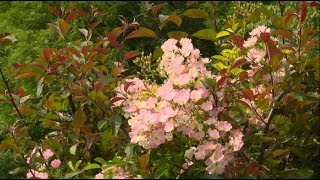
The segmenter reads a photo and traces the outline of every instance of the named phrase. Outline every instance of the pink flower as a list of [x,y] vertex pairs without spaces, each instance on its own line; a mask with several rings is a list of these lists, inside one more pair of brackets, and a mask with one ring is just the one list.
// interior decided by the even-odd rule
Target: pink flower
[[174,130],[175,124],[176,124],[171,118],[171,120],[165,123],[165,129],[164,127],[165,132],[172,132],[170,131]]
[[218,139],[220,136],[219,132],[215,129],[213,130],[210,128],[208,131],[208,133],[211,139]]
[[176,94],[174,100],[173,98],[173,102],[177,103],[178,104],[183,105],[187,103],[189,99],[190,93],[190,89],[183,89],[179,91]]
[[176,43],[179,42],[175,39],[171,38],[172,39],[169,39],[166,41],[164,43],[161,47],[161,48],[163,51],[164,52],[173,51],[177,49]]
[[259,26],[253,30],[249,33],[251,36],[256,36],[260,37],[261,32],[266,32],[270,33],[270,28],[268,28],[265,26]]
[[241,138],[237,138],[231,137],[230,141],[229,142],[229,143],[233,148],[234,151],[237,151],[241,149],[244,143],[243,142]]
[[173,86],[171,82],[167,81],[162,87],[158,88],[158,90],[156,92],[158,95],[159,96],[163,99],[168,101],[172,100],[175,96],[175,92],[176,93],[173,88]]
[[212,110],[213,106],[211,101],[207,101],[203,103],[202,102],[201,109],[203,109],[204,111],[208,111]]
[[47,159],[51,157],[51,155],[52,157],[54,153],[49,149],[46,150],[42,152],[42,153],[45,159]]
[[216,128],[220,131],[225,131],[226,132],[231,130],[232,126],[229,122],[225,121],[218,121],[216,124]]
[[244,42],[243,46],[246,47],[254,46],[256,43],[258,39],[256,38],[258,37],[253,36],[249,38],[248,37],[247,41]]
[[262,60],[266,54],[266,51],[262,50],[258,50],[254,48],[252,49],[250,49],[247,56],[252,60],[257,60],[255,61],[260,62],[261,58]]
[[104,175],[101,173],[99,173],[95,175],[95,179],[104,179]]
[[59,159],[56,159],[52,161],[51,164],[54,168],[56,168],[60,166],[61,162]]
[[183,73],[185,74],[182,74],[178,76],[175,78],[174,77],[173,84],[180,87],[181,87],[187,84],[191,81],[190,75],[187,73]]

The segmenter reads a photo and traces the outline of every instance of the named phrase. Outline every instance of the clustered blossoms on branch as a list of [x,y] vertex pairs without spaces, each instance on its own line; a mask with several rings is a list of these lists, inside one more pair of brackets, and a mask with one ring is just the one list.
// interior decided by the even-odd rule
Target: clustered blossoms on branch
[[129,118],[128,123],[131,127],[129,134],[132,142],[144,147],[145,149],[156,148],[168,141],[173,140],[173,132],[187,136],[195,142],[185,153],[186,163],[183,165],[185,169],[192,165],[194,159],[204,161],[210,174],[222,174],[226,164],[233,159],[233,152],[240,150],[243,145],[242,139],[243,135],[241,131],[233,128],[229,122],[219,120],[218,114],[224,110],[224,95],[223,90],[216,92],[217,96],[215,99],[207,88],[200,82],[205,78],[212,77],[218,80],[222,77],[213,75],[206,69],[205,64],[209,62],[209,58],[201,58],[199,49],[194,49],[190,39],[182,38],[179,42],[174,39],[167,40],[161,47],[164,53],[162,56],[159,66],[160,74],[167,77],[162,85],[150,84],[137,78],[131,79],[127,79],[126,82],[132,85],[122,84],[116,88],[119,97],[125,98],[125,100],[119,101],[114,104],[118,106],[122,104],[126,119]]
[[118,166],[112,166],[110,167],[109,167],[105,169],[99,173],[95,175],[95,179],[104,179],[104,175],[105,173],[113,175],[113,176],[110,177],[113,179],[131,179],[129,178],[133,176],[131,175],[127,172],[125,172],[123,168]]
[[[36,162],[36,166],[38,170],[35,170],[33,169],[26,174],[26,177],[27,179],[36,177],[37,178],[44,179],[48,179],[48,175],[46,172],[46,168],[45,164],[37,163]],[[48,149],[44,151],[41,149],[40,149],[44,159],[47,163],[49,160],[54,154],[50,149]],[[36,156],[36,157],[40,157],[40,153],[39,152],[38,153],[36,148],[35,147],[31,153],[30,157],[28,157],[26,162],[29,164],[30,164],[31,157]],[[61,162],[59,159],[55,159],[51,161],[51,165],[53,168],[57,168],[60,166]],[[33,175],[34,173],[34,176]]]
[[[247,70],[248,76],[251,81],[253,81],[253,75],[263,67],[271,63],[266,59],[267,52],[265,48],[258,43],[260,38],[262,40],[261,33],[270,33],[270,29],[265,26],[259,26],[254,29],[248,34],[252,35],[245,41],[243,46],[247,48],[248,52],[246,58],[250,63],[250,70]],[[246,102],[255,112],[249,111],[248,112],[250,115],[249,122],[255,125],[259,126],[264,127],[267,122],[267,118],[262,109],[258,108],[254,101],[250,101],[246,98],[242,98],[242,101]],[[270,84],[276,84],[282,82],[285,75],[285,71],[283,67],[277,71],[275,71],[270,74],[263,75],[261,79],[263,83]],[[262,93],[266,90],[266,85],[262,84],[255,86],[252,90],[255,97]],[[272,102],[272,95],[270,91],[265,97],[269,100],[269,106]],[[276,42],[277,40],[271,36],[269,40]],[[283,59],[282,62],[283,64]]]

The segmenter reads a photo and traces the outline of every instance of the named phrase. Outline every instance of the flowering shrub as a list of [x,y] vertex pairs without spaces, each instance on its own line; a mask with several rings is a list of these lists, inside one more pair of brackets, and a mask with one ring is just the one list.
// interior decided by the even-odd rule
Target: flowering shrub
[[226,121],[219,121],[218,114],[224,110],[223,104],[218,104],[217,102],[223,102],[224,94],[214,98],[209,89],[202,85],[200,80],[205,78],[212,77],[219,80],[219,77],[213,75],[206,69],[205,64],[209,62],[209,58],[201,58],[199,49],[194,49],[191,39],[186,38],[182,38],[179,42],[174,39],[167,40],[161,47],[164,53],[161,58],[159,66],[159,70],[161,74],[167,77],[162,85],[151,84],[137,78],[125,80],[127,84],[122,84],[115,89],[119,92],[118,97],[122,97],[126,99],[117,102],[118,107],[122,103],[125,117],[129,118],[128,123],[132,129],[129,133],[132,143],[138,144],[146,149],[153,148],[157,148],[168,141],[175,141],[173,134],[180,133],[193,139],[192,147],[185,151],[185,157],[189,164],[195,159],[205,161],[209,174],[219,174],[223,173],[224,167],[233,157],[233,152],[240,150],[243,145],[242,139],[243,135],[240,129],[234,129],[230,123]]
[[[13,75],[17,80],[33,76],[38,84],[34,95],[30,94],[21,87],[10,88],[9,81],[0,68],[0,73],[4,83],[4,88],[0,87],[6,101],[11,103],[18,118],[12,126],[3,130],[9,136],[0,143],[0,151],[10,148],[24,161],[25,165],[24,170],[16,169],[13,173],[21,171],[26,178],[118,178],[210,178],[223,176],[229,178],[292,177],[296,176],[311,177],[320,164],[312,159],[319,159],[319,152],[306,150],[319,148],[319,57],[309,52],[319,42],[313,37],[320,31],[310,28],[306,22],[307,11],[311,6],[320,7],[317,3],[300,2],[296,11],[281,12],[281,18],[266,13],[272,22],[271,26],[259,25],[248,32],[243,22],[238,19],[229,20],[220,33],[215,20],[215,29],[203,29],[195,32],[192,37],[210,41],[221,48],[221,53],[210,58],[203,58],[204,51],[197,50],[186,32],[178,31],[168,33],[168,39],[150,55],[135,59],[133,68],[129,60],[139,56],[139,52],[134,50],[124,53],[126,40],[137,37],[158,38],[154,31],[141,27],[134,19],[131,24],[126,17],[121,17],[122,26],[106,32],[106,36],[98,35],[94,41],[92,30],[101,22],[95,19],[100,13],[93,6],[88,14],[81,9],[61,9],[61,13],[53,7],[49,7],[50,11],[58,17],[56,23],[48,24],[63,38],[64,46],[60,49],[44,49],[37,61],[29,64],[14,64]],[[157,31],[159,38],[163,39],[163,27],[170,21],[180,27],[183,17],[208,19],[208,14],[198,9],[187,9],[181,14],[174,13],[168,16],[159,15],[161,25]],[[69,26],[78,13],[83,17],[88,25],[87,29],[79,29],[84,36],[84,41],[78,40],[67,43]],[[162,5],[153,6],[149,2],[145,2],[155,22]],[[31,126],[33,122],[39,123],[44,130],[45,136],[36,137]],[[0,34],[0,44],[10,44],[16,40],[8,33]],[[141,73],[124,78],[136,65],[141,68]],[[294,20],[298,30],[292,33],[289,24]],[[188,8],[195,2],[188,2]],[[261,8],[255,13],[260,15]],[[243,38],[248,33],[249,37]]]

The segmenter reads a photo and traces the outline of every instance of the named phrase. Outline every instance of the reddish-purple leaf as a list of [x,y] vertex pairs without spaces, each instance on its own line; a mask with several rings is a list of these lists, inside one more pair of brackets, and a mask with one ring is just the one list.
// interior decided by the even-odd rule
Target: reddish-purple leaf
[[232,35],[231,37],[234,43],[238,48],[242,48],[244,43],[244,39],[240,36],[236,35]]
[[292,11],[290,11],[286,13],[283,15],[287,16],[285,22],[286,25],[290,19],[294,16],[297,16],[297,14]]
[[113,29],[111,33],[114,34],[115,38],[119,37],[123,31],[120,27]]
[[105,84],[103,81],[98,81],[94,83],[94,87],[96,91],[100,91],[104,88]]
[[247,63],[247,62],[246,58],[242,57],[238,57],[240,58],[234,59],[236,60],[232,63],[231,68],[232,69],[237,67],[241,67],[243,65]]
[[79,8],[77,9],[80,14],[86,19],[88,19],[88,14],[81,8]]
[[310,6],[314,6],[315,7],[319,10],[320,10],[320,4],[314,1],[313,0],[310,4]]
[[155,14],[160,10],[163,5],[164,4],[161,4],[151,7],[152,12]]
[[124,90],[126,93],[128,89],[131,84],[133,84],[133,82],[129,82],[127,83],[126,83],[124,87]]
[[127,60],[135,57],[141,54],[139,53],[141,52],[135,51],[130,51],[126,53],[124,57],[125,60]]
[[121,100],[125,100],[125,98],[123,97],[116,97],[114,98],[109,102],[109,106],[114,106],[114,103]]
[[297,13],[299,18],[301,22],[304,21],[307,15],[307,2],[305,1],[301,1],[298,5]]
[[261,32],[260,37],[262,41],[266,43],[267,42],[270,40],[270,33],[266,32]]
[[81,57],[81,55],[76,49],[72,48],[66,48],[66,50],[76,55],[77,57]]
[[84,45],[82,48],[82,51],[81,51],[85,58],[88,54],[88,46]]
[[60,17],[60,13],[59,12],[55,7],[49,6],[48,8],[50,12],[51,12],[57,16],[58,17]]
[[110,32],[106,32],[106,35],[111,44],[111,45],[116,46],[120,45],[119,44],[116,40],[115,36],[111,33]]
[[12,34],[8,33],[2,33],[4,34],[0,34],[0,39],[4,38]]
[[68,23],[70,23],[76,16],[78,12],[76,11],[74,12],[72,12],[67,16],[66,21]]
[[276,34],[281,36],[290,40],[294,39],[293,38],[291,33],[285,30],[274,30],[272,33],[272,34]]
[[252,90],[250,89],[244,89],[246,90],[242,90],[242,94],[244,95],[246,99],[250,100],[250,101],[254,99],[254,95]]
[[96,21],[96,22],[89,26],[89,29],[93,30],[95,28],[102,22],[100,21]]
[[44,49],[43,52],[44,58],[48,61],[50,58],[53,52],[52,49]]
[[14,94],[19,96],[21,98],[25,96],[25,92],[24,89],[20,88],[22,87],[17,87],[16,89],[15,87]]
[[227,80],[228,76],[223,76],[217,83],[218,86],[220,86]]
[[82,91],[79,89],[71,88],[73,89],[68,89],[68,91],[77,95],[82,95]]
[[239,73],[239,80],[242,81],[246,79],[247,77],[248,79],[248,73],[245,71],[243,71]]

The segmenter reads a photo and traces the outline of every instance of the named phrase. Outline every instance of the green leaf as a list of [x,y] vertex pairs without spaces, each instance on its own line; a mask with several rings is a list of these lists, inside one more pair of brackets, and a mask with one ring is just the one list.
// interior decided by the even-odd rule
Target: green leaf
[[200,39],[208,40],[212,40],[212,41],[216,40],[216,32],[212,29],[202,29],[204,30],[200,30],[191,35],[192,36],[196,37]]
[[101,168],[99,164],[89,164],[85,166],[82,170],[82,171],[87,170]]
[[17,73],[17,74],[28,73],[35,73],[43,76],[47,76],[47,74],[46,74],[44,69],[35,65],[29,65],[24,67],[23,67],[18,70]]
[[105,164],[106,162],[103,158],[99,157],[98,157],[94,159],[95,161],[101,163],[101,164]]
[[102,137],[102,146],[107,149],[108,149],[108,146],[110,142],[112,134],[112,130],[109,128],[105,130]]
[[170,31],[172,32],[168,32],[167,34],[169,38],[173,38],[179,40],[182,38],[188,37],[190,35],[188,33],[181,31]]
[[210,58],[212,58],[224,61],[228,60],[224,57],[225,56],[220,55],[215,55]]
[[81,164],[82,160],[78,160],[74,167],[75,171],[77,171],[80,164]]
[[143,37],[156,38],[157,36],[154,31],[151,30],[147,28],[142,27],[130,33],[126,38],[127,39],[129,39],[139,37]]
[[69,160],[68,164],[69,168],[73,171],[75,171],[75,169],[71,160],[70,162]]
[[139,160],[139,167],[144,170],[146,167],[149,161],[149,155],[151,154],[147,153],[145,154],[141,156],[140,155],[138,162]]
[[69,151],[70,151],[71,154],[75,155],[76,154],[77,146],[79,144],[76,144],[72,146]]
[[190,18],[207,18],[209,17],[207,13],[199,9],[186,9],[188,10],[184,11],[182,15]]
[[67,22],[66,23],[64,19],[58,19],[58,24],[60,29],[62,33],[63,38],[65,36],[66,36],[67,33],[69,28],[69,24]]
[[216,36],[216,38],[218,38],[230,35],[230,32],[226,31],[223,31],[219,32]]
[[213,67],[214,67],[219,71],[223,70],[221,69],[225,69],[229,68],[222,63],[220,62],[213,65]]
[[288,149],[279,149],[275,150],[273,153],[272,151],[272,156],[275,157],[280,156],[290,150]]
[[73,177],[82,173],[82,171],[79,171],[75,172],[69,173],[65,175],[64,179],[69,179]]
[[156,60],[162,56],[163,54],[163,52],[161,48],[159,47],[157,47],[154,51],[153,53],[152,60]]
[[122,123],[122,118],[120,116],[116,115],[114,116],[112,116],[110,120],[111,120],[111,124],[113,135],[117,136],[115,135],[117,135],[119,130]]
[[108,121],[106,120],[102,120],[98,121],[98,122],[97,126],[100,131],[107,125],[108,125]]
[[167,16],[166,21],[170,21],[174,23],[180,27],[180,26],[182,22],[182,18],[178,15],[177,15],[175,13],[171,14],[168,18]]
[[81,109],[78,109],[73,116],[73,118],[72,125],[75,126],[79,126],[84,125],[84,124],[87,119],[85,112]]
[[20,167],[19,167],[15,168],[15,169],[10,171],[9,174],[16,174],[24,172],[24,169]]

